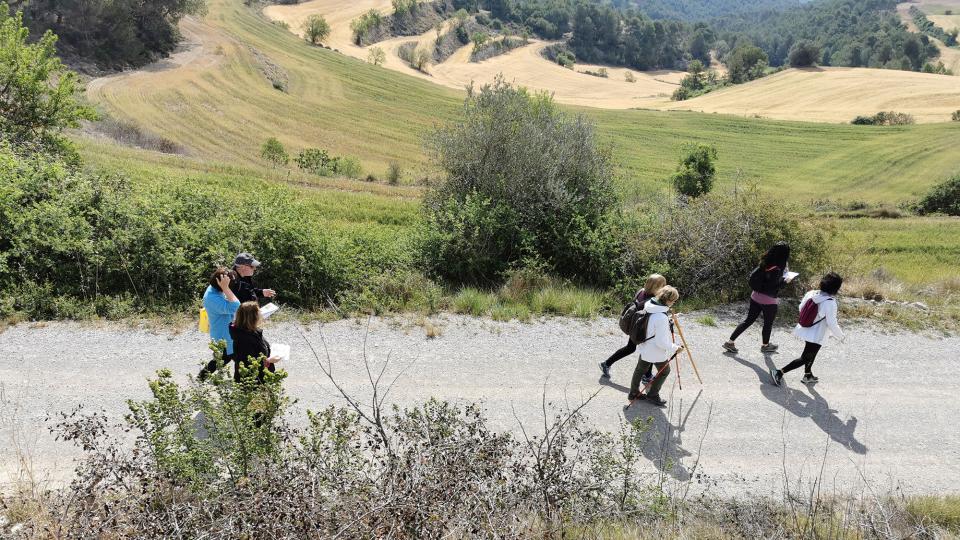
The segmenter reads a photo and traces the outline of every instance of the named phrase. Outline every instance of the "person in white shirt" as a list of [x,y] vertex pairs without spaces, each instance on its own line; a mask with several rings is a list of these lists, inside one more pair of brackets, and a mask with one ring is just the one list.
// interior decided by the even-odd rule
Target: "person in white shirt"
[[[639,345],[640,359],[632,377],[628,400],[644,399],[657,406],[663,407],[667,403],[658,394],[670,372],[668,363],[682,347],[674,342],[671,319],[668,313],[671,307],[679,298],[679,292],[674,287],[666,286],[659,290],[656,297],[646,302],[643,310],[650,315],[647,324],[645,340]],[[650,368],[651,364],[658,368],[646,397],[639,390],[641,378]]]
[[788,364],[781,369],[771,368],[770,372],[774,383],[778,386],[782,384],[784,374],[803,366],[805,371],[801,382],[808,384],[814,384],[819,380],[812,372],[812,366],[820,349],[826,340],[828,331],[837,339],[844,340],[845,336],[837,321],[838,307],[836,296],[842,286],[843,280],[838,274],[831,272],[824,276],[820,283],[820,289],[809,291],[800,302],[801,313],[808,301],[813,302],[817,309],[815,317],[809,326],[798,324],[793,331],[794,335],[805,341],[805,346],[801,357]]

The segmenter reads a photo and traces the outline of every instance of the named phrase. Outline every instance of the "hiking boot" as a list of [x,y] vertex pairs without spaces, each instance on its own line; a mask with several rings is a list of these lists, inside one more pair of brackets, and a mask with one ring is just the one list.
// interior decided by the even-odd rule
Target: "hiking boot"
[[735,345],[735,343],[731,341],[727,341],[729,342],[725,342],[722,346],[726,351],[735,354],[737,354],[739,351]]
[[774,385],[778,386],[782,385],[783,376],[783,372],[781,370],[771,367],[770,370],[770,374]]
[[663,399],[658,395],[646,395],[646,401],[658,407],[666,407],[667,401]]
[[646,386],[653,380],[652,376],[648,374],[646,374],[641,377],[641,385],[645,387]]
[[641,393],[639,391],[637,392],[630,392],[628,395],[628,401],[633,402],[633,401],[642,400],[645,398],[645,395]]
[[602,374],[601,377],[609,379],[610,377],[610,368],[605,361],[599,363],[599,366],[601,370]]
[[805,373],[801,380],[802,383],[807,384],[813,384],[818,383],[819,379],[811,373]]
[[771,343],[764,345],[761,346],[760,351],[763,353],[773,353],[777,351],[778,349],[778,345]]

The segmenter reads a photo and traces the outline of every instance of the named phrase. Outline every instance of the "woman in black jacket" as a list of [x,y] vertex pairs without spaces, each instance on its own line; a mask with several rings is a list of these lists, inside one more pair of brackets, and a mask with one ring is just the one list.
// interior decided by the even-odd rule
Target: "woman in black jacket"
[[241,362],[248,367],[256,363],[258,364],[258,381],[263,383],[263,372],[265,367],[271,372],[275,372],[274,363],[279,359],[270,355],[270,344],[263,336],[261,327],[263,321],[257,301],[244,302],[237,311],[234,322],[230,325],[229,330],[233,340],[234,375],[235,381],[240,382],[240,369]]
[[735,353],[739,352],[735,344],[736,339],[757,320],[758,316],[763,315],[762,341],[761,352],[768,353],[776,352],[778,346],[770,342],[773,324],[777,313],[779,301],[778,297],[780,289],[790,280],[784,278],[791,250],[786,242],[779,242],[773,246],[765,253],[758,266],[750,275],[750,284],[752,291],[747,317],[734,331],[727,342],[722,345],[727,352]]

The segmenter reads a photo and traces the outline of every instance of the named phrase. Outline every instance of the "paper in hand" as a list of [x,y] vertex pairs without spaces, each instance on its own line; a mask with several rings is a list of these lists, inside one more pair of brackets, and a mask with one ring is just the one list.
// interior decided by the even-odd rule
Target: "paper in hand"
[[798,276],[800,274],[797,272],[792,272],[788,271],[784,273],[784,279],[788,282],[790,282]]
[[270,317],[274,313],[278,311],[281,308],[275,304],[271,302],[261,307],[260,310],[261,316],[265,319]]

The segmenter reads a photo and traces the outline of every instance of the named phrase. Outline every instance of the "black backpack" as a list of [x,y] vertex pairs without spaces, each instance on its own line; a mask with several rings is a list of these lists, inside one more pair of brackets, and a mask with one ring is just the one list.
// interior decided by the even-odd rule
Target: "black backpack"
[[766,273],[759,265],[750,273],[749,278],[749,285],[752,291],[763,291],[766,278]]
[[641,344],[654,336],[646,336],[650,314],[643,311],[643,306],[635,301],[633,301],[627,304],[620,315],[619,324],[622,331],[629,336],[630,340],[635,344]]

